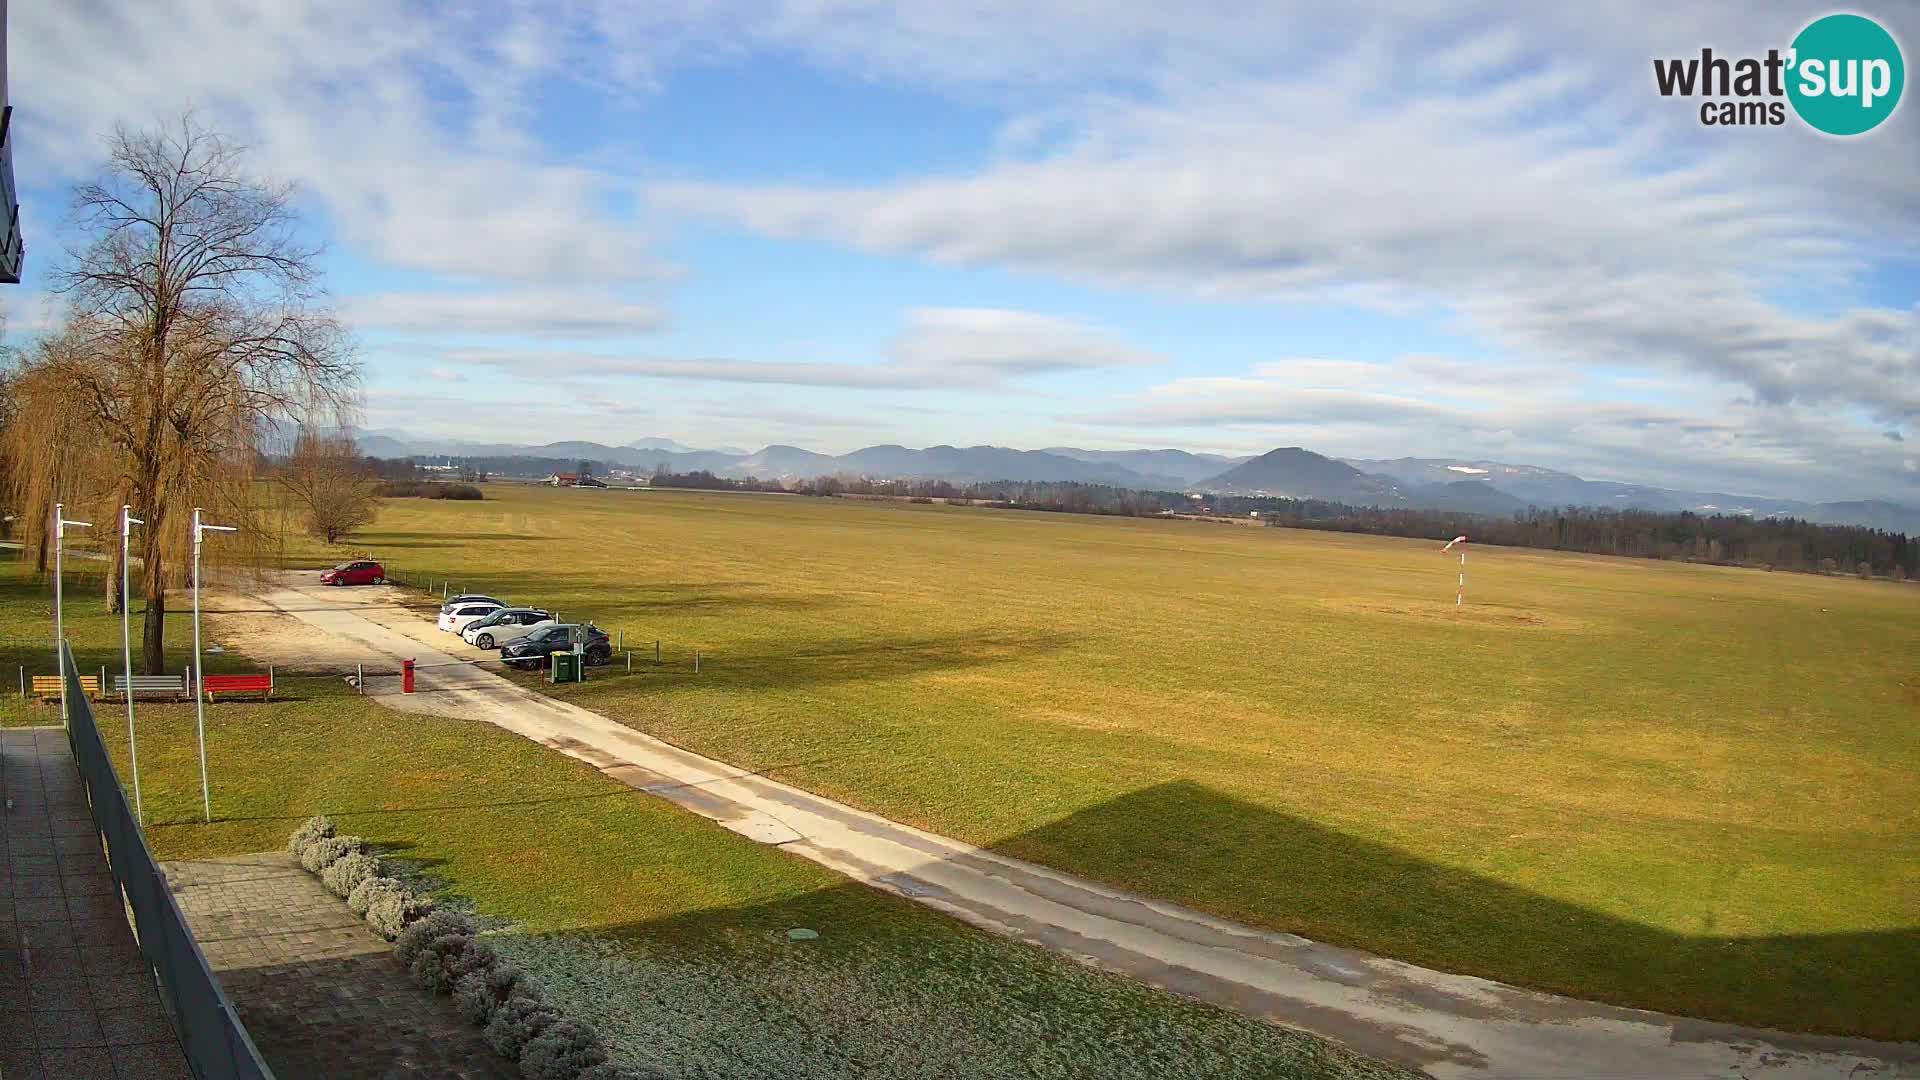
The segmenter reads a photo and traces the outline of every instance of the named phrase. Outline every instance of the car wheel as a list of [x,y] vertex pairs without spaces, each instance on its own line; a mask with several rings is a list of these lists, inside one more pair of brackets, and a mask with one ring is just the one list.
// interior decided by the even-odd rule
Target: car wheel
[[372,578],[371,583],[376,586],[384,584],[384,577],[376,575]]
[[595,650],[587,652],[586,659],[589,664],[595,666],[603,666],[611,661],[611,650]]
[[484,633],[478,636],[474,642],[477,647],[484,649],[492,649],[494,646],[494,638],[489,634]]

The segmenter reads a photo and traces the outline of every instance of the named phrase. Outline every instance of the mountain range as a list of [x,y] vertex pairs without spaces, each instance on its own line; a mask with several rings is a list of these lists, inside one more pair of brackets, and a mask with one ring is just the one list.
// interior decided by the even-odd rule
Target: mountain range
[[1335,459],[1298,447],[1279,448],[1251,459],[1170,449],[1103,451],[1060,446],[1028,451],[995,446],[911,448],[892,444],[871,446],[842,455],[828,455],[789,445],[770,445],[752,453],[736,447],[694,448],[667,438],[642,438],[617,447],[583,440],[530,445],[417,437],[401,431],[363,431],[356,434],[362,453],[378,457],[583,459],[638,471],[709,472],[725,477],[791,481],[833,475],[888,479],[941,479],[959,483],[996,480],[1080,482],[1130,488],[1309,498],[1359,505],[1505,515],[1534,506],[1590,506],[1762,516],[1792,516],[1827,524],[1849,524],[1920,534],[1920,510],[1884,500],[1816,502],[1595,480],[1536,466],[1451,458]]

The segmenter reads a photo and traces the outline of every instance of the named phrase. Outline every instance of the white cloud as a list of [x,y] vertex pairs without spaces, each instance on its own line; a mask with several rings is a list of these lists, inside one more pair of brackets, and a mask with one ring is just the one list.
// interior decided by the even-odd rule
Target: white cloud
[[1003,386],[1014,380],[1054,374],[1159,363],[1162,358],[1067,319],[1002,309],[924,308],[909,312],[907,328],[893,341],[888,361],[873,363],[784,361],[717,358],[682,358],[516,349],[455,349],[444,354],[449,364],[495,368],[505,373],[549,378],[559,374],[868,389],[953,389]]
[[21,111],[20,144],[35,150],[16,159],[29,178],[87,171],[100,155],[99,136],[121,121],[142,126],[174,118],[190,103],[206,121],[247,141],[261,171],[296,182],[318,203],[338,238],[392,266],[487,278],[620,281],[661,274],[644,231],[610,208],[628,188],[624,177],[595,168],[551,159],[538,140],[530,87],[573,58],[566,41],[532,4],[467,10],[362,0],[288,0],[263,6],[246,0],[184,0],[166,4],[67,3],[14,5],[10,56],[16,96],[31,87],[32,108]]
[[498,335],[577,338],[622,336],[656,330],[667,321],[658,307],[580,291],[527,291],[481,294],[433,292],[395,293],[342,297],[337,304],[343,319],[354,326],[433,336]]
[[[827,47],[903,77],[900,56],[962,82],[1020,81],[1017,70],[987,67],[1043,42],[1073,41],[1034,82],[1141,60],[1139,87],[1087,90],[1078,109],[1049,100],[1008,124],[1019,147],[1044,130],[1034,155],[1010,154],[971,173],[853,188],[660,184],[654,198],[775,236],[832,238],[866,250],[959,265],[1008,266],[1112,286],[1192,296],[1452,310],[1466,329],[1515,353],[1577,369],[1594,363],[1648,365],[1711,377],[1770,404],[1855,407],[1883,420],[1920,416],[1920,310],[1844,301],[1876,261],[1920,249],[1920,186],[1892,180],[1920,174],[1920,125],[1912,108],[1868,139],[1836,143],[1796,127],[1728,131],[1702,128],[1688,102],[1659,99],[1651,84],[1652,57],[1782,44],[1808,17],[1792,2],[1561,8],[1487,0],[1443,15],[1426,5],[1377,0],[1222,26],[1212,5],[1154,13],[1124,2],[1094,11],[1049,6],[1002,22],[1008,41],[970,51],[959,46],[994,21],[978,7],[892,21],[867,38],[834,32]],[[1828,298],[1789,308],[1781,296]]]

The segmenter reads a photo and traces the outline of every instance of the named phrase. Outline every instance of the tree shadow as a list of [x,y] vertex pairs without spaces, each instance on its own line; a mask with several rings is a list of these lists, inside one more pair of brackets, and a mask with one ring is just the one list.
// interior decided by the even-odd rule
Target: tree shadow
[[1578,906],[1225,795],[1189,781],[1175,781],[1136,791],[993,845],[1004,854],[1194,904],[1224,917],[1459,973],[1477,975],[1575,997],[1754,1025],[1892,1039],[1920,1038],[1920,925],[1895,930],[1746,937],[1696,936],[1654,927]]
[[[858,1025],[888,1014],[901,1042],[885,1076],[940,1076],[950,1041],[920,1039],[921,1026],[948,1027],[983,1045],[1029,1037],[995,1000],[1010,995],[1039,1018],[1075,1000],[1074,1037],[1128,1044],[1127,1024],[1146,1016],[1135,1003],[1124,1018],[1108,1014],[1129,986],[1070,987],[1038,965],[1016,971],[983,951],[962,949],[937,910],[972,914],[1038,945],[1200,1002],[1327,1037],[1350,1050],[1409,1068],[1499,1068],[1476,1043],[1476,1024],[1487,1021],[1540,1024],[1538,1050],[1555,1046],[1555,1027],[1663,1022],[1639,1008],[1675,1015],[1670,1039],[1752,1045],[1751,1027],[1777,1028],[1763,1040],[1784,1052],[1852,1054],[1920,1067],[1920,1046],[1862,1041],[1912,1039],[1920,1030],[1910,1005],[1920,993],[1920,929],[1706,939],[1616,918],[1262,808],[1182,780],[1136,791],[993,845],[994,852],[1062,866],[1097,856],[1108,877],[1165,882],[1153,895],[1212,894],[1230,898],[1216,909],[1259,907],[1271,927],[1308,934],[1322,945],[1264,938],[1159,914],[1129,894],[1073,893],[1090,914],[1158,926],[1185,946],[1236,955],[1238,972],[1268,963],[1360,988],[1371,1006],[1352,1014],[1158,960],[1116,939],[1086,936],[943,890],[937,867],[963,862],[1047,897],[1070,897],[1053,878],[971,856],[930,855],[927,866],[878,878],[892,889],[933,902],[928,908],[853,882],[763,902],[689,910],[642,922],[580,928],[535,937],[615,941],[637,970],[664,956],[703,969],[699,982],[741,980],[757,1004],[756,1023],[781,1023],[792,972],[764,973],[770,950],[802,948],[840,962],[839,971],[911,972],[934,996],[907,993],[882,1005],[856,1000],[862,982],[809,988],[808,995],[842,993],[824,1020],[800,1010],[781,1039],[831,1038],[834,1024]],[[1580,1001],[1416,978],[1338,944],[1343,939],[1401,960],[1565,994]],[[1319,1050],[1309,1065],[1252,1073],[1175,1056],[1146,1070],[1150,1076],[1349,1076]],[[577,993],[603,995],[620,986],[619,961],[601,953]],[[1448,1015],[1418,1035],[1380,1018],[1402,1008]],[[1206,1045],[1227,1034],[1219,1015],[1195,1004],[1180,1022],[1210,1031]],[[1183,1039],[1158,1020],[1154,1042],[1177,1048]],[[1132,1063],[1084,1075],[1139,1075]],[[819,932],[801,945],[788,940],[794,927]],[[700,1037],[727,1041],[724,1018]]]

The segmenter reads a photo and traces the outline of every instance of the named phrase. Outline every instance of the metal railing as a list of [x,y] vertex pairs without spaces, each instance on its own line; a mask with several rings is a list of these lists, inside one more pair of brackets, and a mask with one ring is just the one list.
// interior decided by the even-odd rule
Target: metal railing
[[132,912],[139,948],[153,973],[192,1073],[201,1080],[271,1080],[272,1075],[208,964],[142,834],[95,723],[89,699],[80,691],[79,674],[68,645],[62,642],[60,661],[69,688],[69,741],[113,873]]

